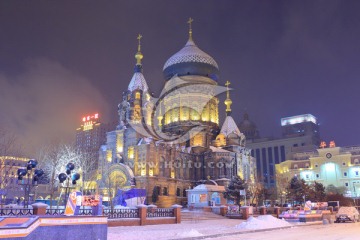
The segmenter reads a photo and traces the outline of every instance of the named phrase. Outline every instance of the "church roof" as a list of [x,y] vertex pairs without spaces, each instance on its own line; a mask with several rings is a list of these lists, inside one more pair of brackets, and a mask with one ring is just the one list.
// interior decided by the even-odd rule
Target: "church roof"
[[142,73],[140,72],[135,72],[129,84],[128,89],[129,91],[133,91],[138,89],[143,91],[144,92],[148,91],[148,86],[144,77]]
[[210,149],[214,152],[226,152],[226,153],[230,152],[230,151],[220,148],[212,146],[209,146]]
[[189,39],[185,46],[171,57],[167,60],[163,68],[164,71],[167,67],[168,67],[175,64],[188,62],[209,64],[218,69],[218,66],[215,60],[209,55],[197,47],[193,40]]
[[227,116],[224,122],[220,132],[226,136],[226,138],[229,134],[234,133],[238,135],[239,137],[241,134],[241,133],[236,124],[234,120],[231,116]]

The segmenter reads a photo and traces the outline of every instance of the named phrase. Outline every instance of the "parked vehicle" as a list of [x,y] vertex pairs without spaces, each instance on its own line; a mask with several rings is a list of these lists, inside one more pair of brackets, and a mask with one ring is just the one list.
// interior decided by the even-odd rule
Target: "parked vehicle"
[[354,207],[340,207],[340,208],[337,214],[336,213],[336,218],[335,223],[350,221],[354,222],[359,221],[359,214],[358,210]]

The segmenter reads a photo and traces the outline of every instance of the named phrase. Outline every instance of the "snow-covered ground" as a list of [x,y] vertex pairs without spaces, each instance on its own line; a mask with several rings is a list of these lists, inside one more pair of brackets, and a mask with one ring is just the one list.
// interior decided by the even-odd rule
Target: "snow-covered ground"
[[284,239],[299,240],[354,240],[360,239],[360,223],[344,223],[323,225],[319,222],[311,224],[297,223],[299,224],[291,224],[285,221],[273,217],[268,215],[255,218],[251,217],[247,221],[235,219],[225,219],[194,221],[189,221],[178,224],[156,225],[125,227],[114,227],[108,228],[108,240],[123,239],[129,240],[136,239],[153,240],[176,239],[193,238],[225,240],[239,239],[260,240],[280,240]]
[[228,236],[223,236],[215,238],[204,238],[210,240],[233,240],[237,239],[256,240],[355,240],[360,239],[360,223],[336,223],[338,224],[318,225],[314,225],[299,227],[277,230],[262,232],[258,232],[250,233]]
[[149,240],[155,240],[174,239],[194,237],[223,233],[242,231],[241,229],[237,229],[235,226],[244,221],[243,220],[227,219],[222,220],[206,220],[193,222],[189,221],[183,222],[180,224],[149,225],[143,226],[117,227],[108,227],[108,240],[115,240],[119,239],[134,240],[144,239]]
[[125,239],[129,240],[134,239],[154,239],[158,240],[167,239],[178,239],[185,238],[206,236],[220,234],[226,234],[239,232],[243,232],[256,229],[266,229],[284,227],[291,227],[293,225],[283,220],[278,219],[269,215],[265,215],[257,218],[250,217],[247,221],[236,219],[225,219],[181,222],[181,224],[163,225],[142,226],[124,227],[114,227],[108,228],[108,240],[119,239]]

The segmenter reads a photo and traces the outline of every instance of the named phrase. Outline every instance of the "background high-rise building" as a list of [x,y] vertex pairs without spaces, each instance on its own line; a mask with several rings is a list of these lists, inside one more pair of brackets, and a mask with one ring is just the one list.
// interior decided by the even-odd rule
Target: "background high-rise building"
[[[281,125],[282,137],[278,138],[260,138],[257,130],[255,126],[247,117],[248,124],[244,125],[251,131],[245,131],[241,128],[245,119],[240,124],[240,130],[246,134],[247,140],[247,147],[252,148],[251,155],[256,158],[257,175],[260,181],[264,183],[267,188],[272,188],[276,186],[276,177],[275,164],[278,164],[288,159],[292,159],[293,155],[298,152],[313,151],[317,149],[320,144],[320,137],[319,126],[315,117],[310,114],[305,114],[296,116],[281,118]],[[246,133],[248,132],[252,134],[247,138]]]
[[100,122],[100,117],[98,113],[82,117],[82,123],[80,127],[76,129],[76,148],[82,151],[87,153],[96,163],[93,167],[97,167],[97,163],[99,158],[99,150],[101,146],[106,142],[106,134],[109,130],[114,128],[114,124],[105,124]]
[[317,123],[317,118],[310,114],[304,114],[302,115],[295,116],[283,118],[282,117],[281,122],[282,136],[285,138],[303,136],[311,136],[315,142],[319,144],[320,143],[320,139],[319,126]]

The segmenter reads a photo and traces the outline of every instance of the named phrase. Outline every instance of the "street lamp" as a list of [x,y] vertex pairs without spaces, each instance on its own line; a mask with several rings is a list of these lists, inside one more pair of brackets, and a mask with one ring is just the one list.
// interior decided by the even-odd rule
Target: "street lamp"
[[[19,168],[17,172],[18,180],[18,184],[23,186],[24,190],[24,208],[27,208],[30,200],[30,193],[33,187],[37,187],[39,178],[45,173],[42,169],[35,169],[37,165],[37,161],[33,159],[30,159],[27,164],[25,168]],[[26,182],[23,178],[26,176],[27,180]]]
[[65,188],[64,205],[65,207],[66,205],[67,197],[68,197],[70,189],[74,189],[75,188],[74,186],[70,186],[70,180],[72,180],[72,184],[75,185],[76,185],[76,181],[80,179],[80,175],[79,173],[75,173],[71,174],[72,170],[73,171],[75,167],[75,165],[71,162],[66,165],[66,173],[60,173],[58,176],[59,181],[62,185],[66,180],[65,186],[61,186],[61,188]]

